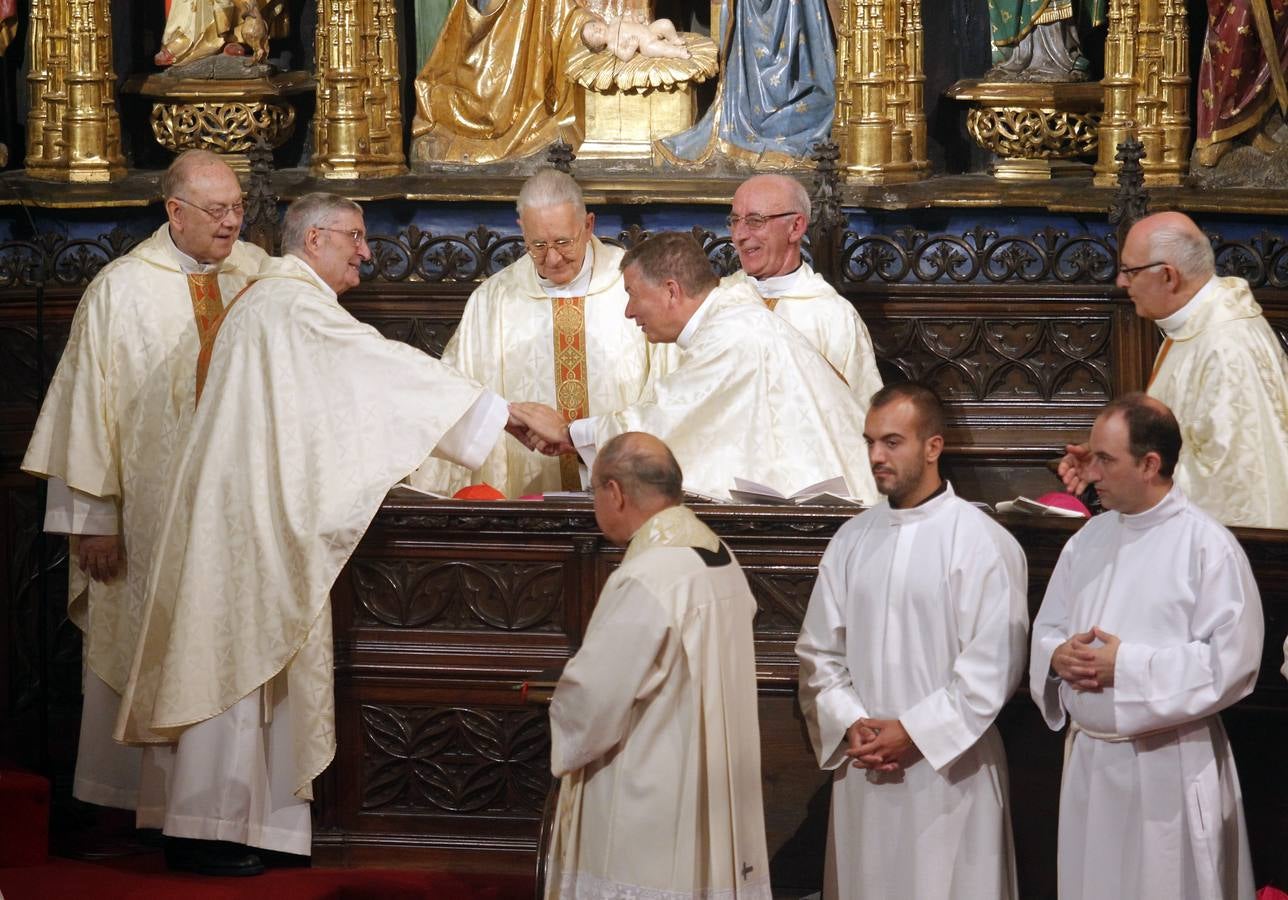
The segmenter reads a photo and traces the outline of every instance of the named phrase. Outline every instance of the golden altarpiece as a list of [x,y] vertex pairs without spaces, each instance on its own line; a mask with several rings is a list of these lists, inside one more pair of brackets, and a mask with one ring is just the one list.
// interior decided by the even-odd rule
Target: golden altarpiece
[[[725,218],[734,188],[752,170],[784,170],[800,178],[815,199],[809,259],[864,316],[885,380],[920,378],[938,389],[951,411],[945,464],[960,493],[989,502],[1055,488],[1046,464],[1114,394],[1144,386],[1158,341],[1115,284],[1119,226],[1145,206],[1188,210],[1212,237],[1220,271],[1245,276],[1288,347],[1288,190],[1199,173],[1191,158],[1212,50],[1200,0],[1106,0],[1103,17],[1079,25],[1089,67],[1080,81],[992,77],[986,10],[1019,0],[843,0],[800,3],[529,0],[239,0],[237,31],[204,33],[209,56],[185,59],[160,3],[115,4],[102,0],[32,0],[0,62],[22,96],[0,93],[0,133],[9,150],[0,198],[0,567],[9,593],[0,628],[6,696],[0,699],[0,753],[63,777],[70,770],[79,698],[79,638],[63,617],[66,545],[40,537],[41,487],[16,469],[81,291],[101,265],[127,251],[161,222],[158,177],[176,151],[197,145],[224,153],[247,180],[248,235],[271,247],[281,206],[309,190],[337,191],[364,203],[373,258],[344,304],[387,336],[440,354],[473,287],[523,253],[512,206],[523,179],[542,164],[568,168],[584,186],[602,239],[625,246],[661,229],[691,230],[721,273],[738,266]],[[316,861],[531,872],[549,785],[545,714],[521,701],[515,685],[560,665],[577,646],[599,586],[621,557],[598,533],[586,504],[389,500],[334,590],[339,757],[317,786]],[[812,510],[712,506],[699,511],[738,551],[761,605],[756,628],[771,865],[776,885],[799,896],[820,884],[828,779],[814,770],[794,708],[794,642],[822,548],[844,516]],[[1288,626],[1288,545],[1280,533],[1240,533],[1260,578],[1271,628],[1261,686],[1227,718],[1244,785],[1259,883],[1288,880],[1281,853],[1288,798],[1272,748],[1288,737],[1288,687],[1278,675],[1277,649]],[[1054,897],[1054,810],[1061,747],[1021,696],[1001,716],[1012,765],[1013,816],[1024,896]],[[797,12],[796,70],[813,79],[789,111],[807,119],[827,97],[820,132],[794,151],[764,102],[779,85],[747,35],[771,16]],[[1029,552],[1035,604],[1068,528],[1007,520]],[[620,56],[621,26],[600,49],[584,36],[631,13],[665,57]],[[1251,146],[1230,150],[1235,175],[1281,171],[1271,128],[1259,131],[1265,163],[1247,164]],[[60,821],[84,819],[60,788]],[[763,117],[739,133],[747,109]],[[655,17],[674,21],[674,40]]]

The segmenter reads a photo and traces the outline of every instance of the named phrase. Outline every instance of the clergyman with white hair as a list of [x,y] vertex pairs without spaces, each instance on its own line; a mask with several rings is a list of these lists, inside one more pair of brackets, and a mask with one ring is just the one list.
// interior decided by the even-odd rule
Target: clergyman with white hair
[[[442,361],[511,400],[543,403],[557,409],[570,421],[620,408],[637,400],[650,374],[650,348],[642,335],[625,316],[627,298],[620,271],[621,249],[601,242],[594,234],[595,214],[587,211],[581,189],[571,175],[545,168],[526,180],[516,202],[525,253],[505,269],[487,278],[470,296],[458,327],[442,354]],[[488,483],[509,497],[546,491],[579,490],[583,484],[576,454],[550,458],[529,453],[519,441],[504,437],[475,471],[431,463],[412,477],[413,485],[448,494],[470,483]]]
[[[86,288],[73,318],[67,345],[48,390],[21,468],[48,481],[45,531],[70,535],[71,553],[68,617],[84,634],[83,704],[73,794],[84,802],[137,810],[142,753],[138,748],[120,746],[111,740],[116,711],[129,673],[149,564],[166,498],[165,472],[184,432],[199,354],[210,338],[209,326],[267,258],[263,250],[239,240],[243,214],[242,190],[235,174],[217,154],[193,149],[178,156],[161,179],[166,221],[128,253],[104,266]],[[140,825],[151,824],[141,810]]]
[[179,451],[145,599],[144,621],[117,725],[117,740],[175,745],[173,772],[159,784],[144,773],[143,795],[164,794],[163,831],[176,851],[212,874],[256,874],[272,853],[309,854],[312,781],[330,764],[335,746],[330,588],[390,489],[432,454],[470,467],[479,465],[510,418],[505,400],[407,344],[387,339],[343,310],[337,296],[359,283],[362,263],[371,257],[361,207],[331,194],[309,194],[295,201],[285,213],[282,258],[268,260],[220,322],[207,365],[198,370],[198,400],[191,428]]
[[807,190],[793,177],[780,174],[760,174],[747,179],[736,189],[728,221],[731,238],[739,257],[740,270],[721,280],[724,285],[747,283],[761,296],[769,308],[803,334],[844,379],[866,414],[869,399],[882,387],[871,337],[857,310],[802,258],[802,243],[811,218],[811,203]]
[[[1138,315],[1155,323],[1165,336],[1149,377],[1147,393],[1171,409],[1180,424],[1183,440],[1174,478],[1192,502],[1226,526],[1288,528],[1288,357],[1243,277],[1217,277],[1210,240],[1189,217],[1175,211],[1146,216],[1131,228],[1121,250],[1117,285],[1127,291]],[[1080,492],[1086,488],[1087,445],[1069,446],[1060,464],[1061,475],[1071,491]]]

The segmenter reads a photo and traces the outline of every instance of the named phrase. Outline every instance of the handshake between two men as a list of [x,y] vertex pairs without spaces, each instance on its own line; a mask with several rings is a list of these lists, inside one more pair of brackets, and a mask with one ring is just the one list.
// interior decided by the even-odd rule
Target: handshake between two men
[[556,456],[576,451],[569,430],[569,424],[561,414],[550,406],[535,402],[515,402],[509,404],[509,417],[505,430],[530,449],[548,456]]

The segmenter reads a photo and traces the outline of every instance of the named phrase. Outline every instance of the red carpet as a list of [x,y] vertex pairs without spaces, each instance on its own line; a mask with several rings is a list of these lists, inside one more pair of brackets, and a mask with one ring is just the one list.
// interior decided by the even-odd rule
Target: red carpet
[[166,900],[257,900],[476,900],[532,900],[533,881],[526,877],[442,874],[413,870],[293,868],[272,869],[260,876],[245,878],[216,878],[168,872],[159,852],[96,862],[84,862],[52,857],[46,865],[0,869],[0,894],[6,900]]

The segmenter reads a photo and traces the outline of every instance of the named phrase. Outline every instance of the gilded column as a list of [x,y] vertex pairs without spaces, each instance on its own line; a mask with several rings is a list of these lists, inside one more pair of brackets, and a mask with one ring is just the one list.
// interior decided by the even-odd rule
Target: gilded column
[[317,107],[315,114],[315,148],[311,166],[313,174],[328,178],[347,179],[396,175],[407,172],[402,146],[402,118],[399,98],[395,0],[319,0],[316,43]]
[[925,176],[929,167],[925,154],[926,134],[920,0],[843,0],[837,36],[837,104],[834,131],[841,148],[843,170],[848,181],[876,184],[917,180]]
[[110,0],[37,0],[32,4],[29,37],[30,68],[28,78],[31,89],[27,141],[27,174],[38,179],[83,183],[99,183],[121,179],[126,171],[121,149],[119,119],[115,105],[115,77],[111,62],[112,54]]
[[1095,183],[1104,187],[1116,184],[1117,164],[1115,157],[1117,145],[1133,133],[1145,147],[1142,163],[1147,185],[1178,185],[1187,173],[1190,129],[1188,110],[1190,80],[1188,66],[1188,36],[1185,5],[1181,0],[1110,0],[1105,58],[1104,113],[1100,127],[1099,155],[1095,167]]

